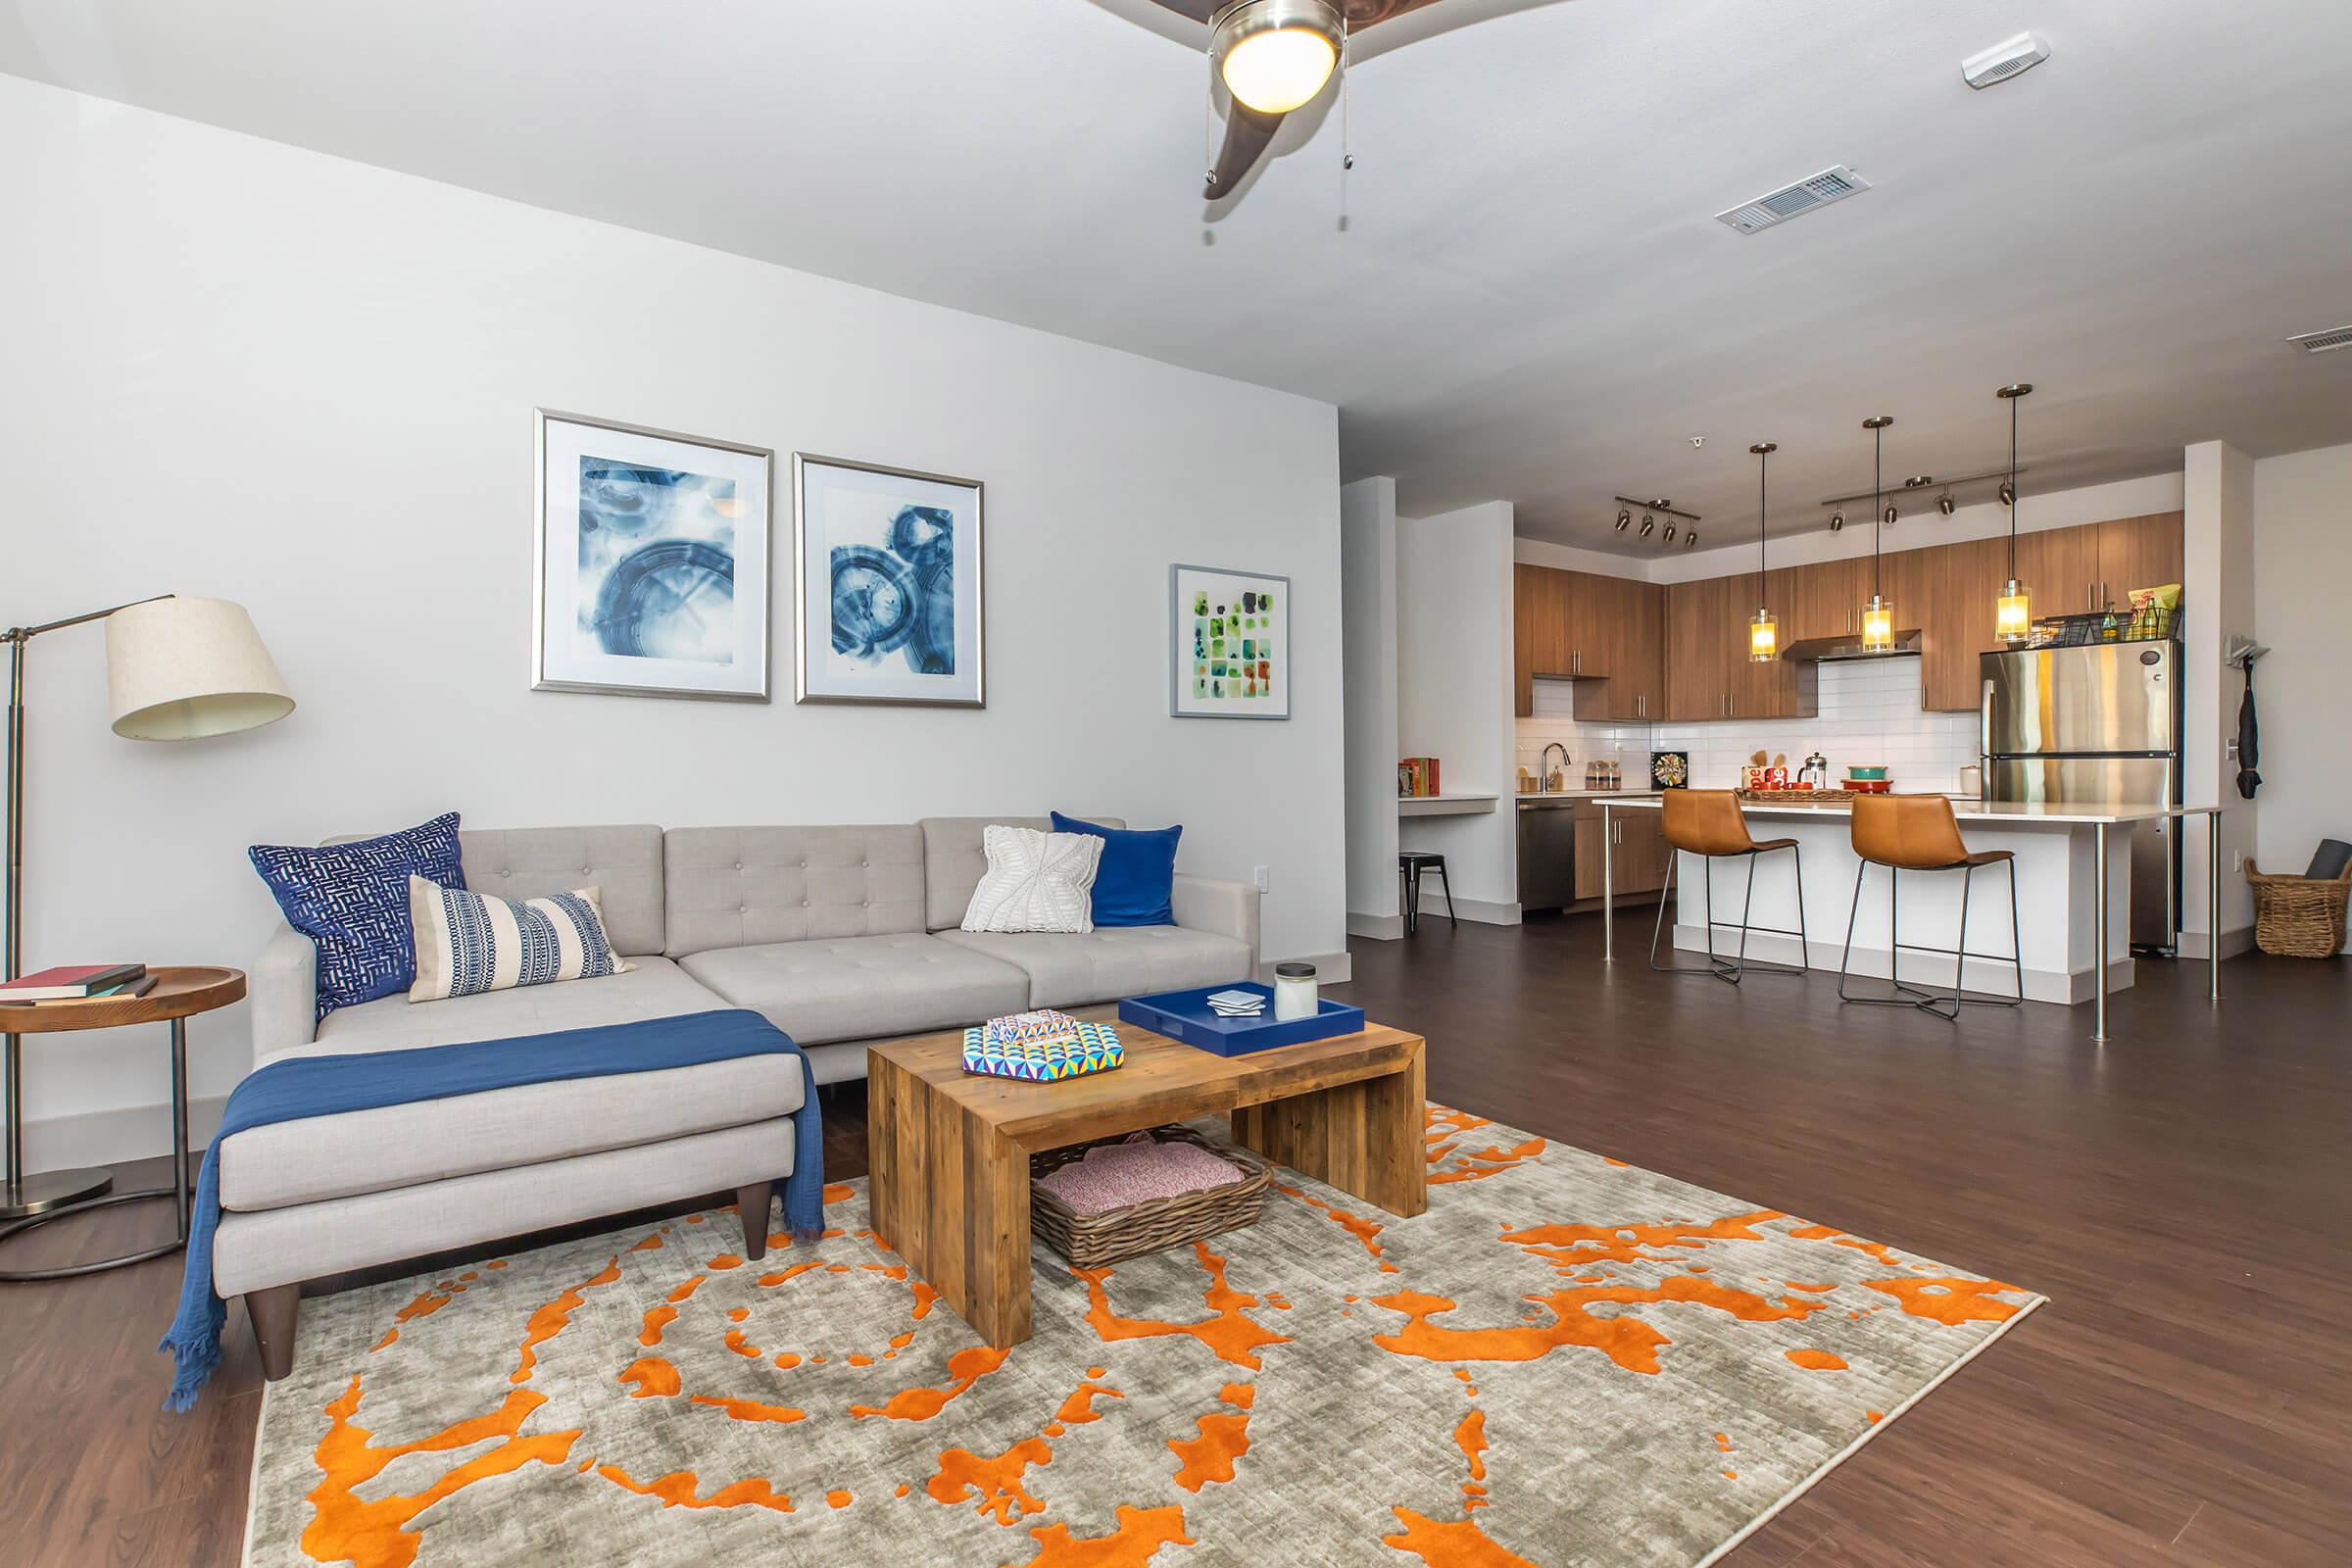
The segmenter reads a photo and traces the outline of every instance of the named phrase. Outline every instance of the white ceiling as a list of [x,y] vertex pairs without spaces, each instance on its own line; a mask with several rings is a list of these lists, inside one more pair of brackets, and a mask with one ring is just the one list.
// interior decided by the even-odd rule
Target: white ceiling
[[[408,0],[399,7],[266,0],[20,0],[0,22],[0,70],[445,181],[729,250],[1339,403],[1348,474],[1394,473],[1408,515],[1498,497],[1517,503],[1521,533],[1609,549],[1610,492],[1665,496],[1726,527],[1754,525],[1753,438],[1775,438],[1775,529],[1819,525],[1819,498],[1869,483],[1865,415],[1891,412],[1890,473],[1995,467],[2006,450],[1998,383],[2024,376],[2042,388],[2024,411],[2030,490],[2176,468],[2183,443],[2221,436],[2259,456],[2352,439],[2352,351],[2306,359],[2280,339],[2352,320],[2352,7],[2341,0],[1913,0],[1901,6],[1838,0],[1445,0],[1353,71],[1351,224],[1340,229],[1339,115],[1213,220],[1197,198],[1208,142],[1205,61],[1141,0]],[[1718,210],[1841,162],[1875,189],[1751,238],[1713,222]],[[1958,80],[1958,60],[2027,25],[2051,39],[2053,59],[2011,83],[1977,93]],[[1504,13],[1435,36],[1413,36],[1451,6]]]

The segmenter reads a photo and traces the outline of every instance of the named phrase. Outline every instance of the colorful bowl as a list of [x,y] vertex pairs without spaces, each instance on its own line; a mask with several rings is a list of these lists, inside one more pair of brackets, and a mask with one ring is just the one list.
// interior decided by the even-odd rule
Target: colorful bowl
[[1885,763],[1875,765],[1849,765],[1845,773],[1849,780],[1884,780],[1888,777],[1889,769]]

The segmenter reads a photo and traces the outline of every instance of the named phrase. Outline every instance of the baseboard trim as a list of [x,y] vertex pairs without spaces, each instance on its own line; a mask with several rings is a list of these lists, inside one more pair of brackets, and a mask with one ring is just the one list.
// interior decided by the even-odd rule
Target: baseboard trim
[[[160,1156],[169,1151],[170,1104],[161,1102],[27,1120],[24,1131],[27,1172],[109,1165]],[[188,1136],[191,1152],[208,1148],[220,1123],[226,1096],[190,1100]]]
[[1346,984],[1352,978],[1351,956],[1344,951],[1336,954],[1302,956],[1297,958],[1271,959],[1260,962],[1256,976],[1261,982],[1271,984],[1274,978],[1274,966],[1276,962],[1298,961],[1310,962],[1316,966],[1318,985]]
[[[2225,960],[2254,951],[2255,944],[2253,927],[2249,925],[2224,931],[2221,951]],[[2210,947],[2206,933],[2183,931],[2178,937],[2178,952],[2180,958],[2202,960],[2208,957]]]
[[[1459,918],[1479,923],[1514,926],[1522,924],[1522,907],[1516,901],[1506,903],[1458,897],[1453,900],[1453,911]],[[1421,917],[1425,919],[1432,915],[1445,919],[1448,911],[1445,894],[1425,884],[1419,907]]]
[[[2095,994],[2092,970],[2071,974],[2027,967],[2022,981],[2026,1001],[2068,1005],[2092,1000]],[[1902,955],[1902,979],[1910,984],[1945,991],[1953,984],[1954,960],[1947,956],[1907,952]],[[1973,994],[1995,997],[2014,994],[2018,974],[2008,963],[1971,958],[1967,964],[1963,989]],[[1747,956],[1776,964],[1800,962],[1800,946],[1796,937],[1757,931],[1748,935]],[[1887,951],[1856,946],[1851,953],[1851,973],[1855,979],[1886,982],[1890,972]],[[1808,968],[1836,973],[1845,956],[1841,943],[1814,942],[1802,953]],[[2120,956],[2109,963],[2107,976],[2109,993],[2130,989],[2136,979],[2134,959]],[[1672,929],[1677,952],[1705,955],[1706,937],[1702,927],[1678,925]],[[1716,950],[1719,955],[1737,954],[1740,937],[1737,928],[1717,934]]]
[[1347,931],[1349,936],[1384,941],[1400,939],[1403,934],[1403,920],[1401,914],[1380,915],[1366,913],[1350,912],[1347,915]]

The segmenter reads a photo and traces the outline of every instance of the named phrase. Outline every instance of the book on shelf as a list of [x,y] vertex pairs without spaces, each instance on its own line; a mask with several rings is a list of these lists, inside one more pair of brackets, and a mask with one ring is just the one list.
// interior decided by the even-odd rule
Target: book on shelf
[[1441,794],[1440,760],[1434,757],[1403,758],[1398,764],[1398,793],[1402,798],[1423,798]]
[[148,977],[142,963],[116,963],[55,966],[0,983],[0,1002],[28,1002],[87,999]]

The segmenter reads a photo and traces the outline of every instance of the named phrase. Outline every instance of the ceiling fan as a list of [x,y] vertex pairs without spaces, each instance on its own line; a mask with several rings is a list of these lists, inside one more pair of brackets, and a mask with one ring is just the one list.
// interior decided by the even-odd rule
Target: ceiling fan
[[1147,0],[1162,9],[1205,27],[1214,79],[1221,81],[1228,119],[1222,147],[1206,179],[1203,198],[1213,203],[1238,196],[1247,175],[1266,154],[1286,117],[1312,104],[1351,58],[1385,51],[1388,36],[1368,50],[1353,41],[1370,29],[1410,15],[1418,19],[1414,26],[1395,30],[1404,43],[1507,12],[1532,8],[1549,0]]

